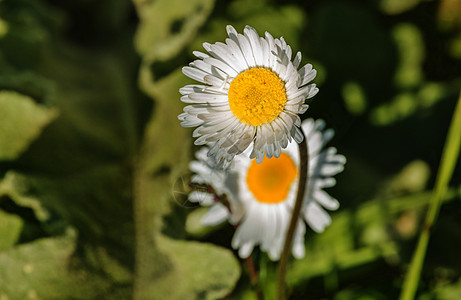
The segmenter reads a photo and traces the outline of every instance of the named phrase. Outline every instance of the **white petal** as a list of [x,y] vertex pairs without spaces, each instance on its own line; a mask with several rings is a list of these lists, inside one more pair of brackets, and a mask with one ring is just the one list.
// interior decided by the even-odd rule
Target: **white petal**
[[210,208],[205,216],[201,219],[201,223],[204,225],[213,226],[220,224],[225,221],[229,218],[229,212],[227,208],[222,204],[221,203],[217,203],[210,207]]
[[301,143],[303,141],[304,137],[303,133],[301,131],[298,127],[294,126],[293,125],[291,132],[291,134],[294,139],[297,143]]
[[248,39],[250,43],[254,59],[256,65],[260,66],[263,65],[263,60],[262,49],[259,37],[255,29],[249,26],[246,26],[244,30],[244,34]]
[[207,87],[206,85],[187,85],[179,89],[179,92],[183,95],[187,95],[193,93],[200,93],[204,92]]
[[[310,75],[311,77],[311,71],[313,70],[313,66],[310,64],[306,64],[301,69],[300,68],[298,72],[300,76],[300,80],[298,86],[303,86],[305,84],[304,79],[305,78],[309,78]],[[304,84],[303,83],[304,81]]]
[[324,176],[333,176],[343,171],[344,169],[344,164],[339,163],[337,164],[332,163],[328,162],[326,162],[321,166],[320,173]]
[[243,35],[239,34],[237,37],[238,39],[240,48],[244,56],[248,66],[251,67],[255,67],[256,65],[253,55],[250,43],[247,38]]
[[265,34],[266,40],[268,44],[269,48],[269,69],[270,67],[273,71],[275,69],[275,65],[278,64],[277,61],[277,57],[276,53],[277,49],[276,50],[275,40],[270,33],[266,32]]
[[328,178],[322,179],[316,178],[314,182],[315,184],[315,188],[320,189],[332,187],[336,184],[336,180],[334,178],[330,177]]
[[215,112],[213,113],[205,112],[197,114],[197,116],[198,118],[204,120],[202,121],[208,122],[221,119],[221,120],[226,119],[227,119],[233,116],[232,112],[228,111],[224,111],[222,112]]
[[[247,69],[247,67],[246,62],[238,59],[237,58],[238,53],[233,53],[233,51],[238,49],[230,49],[228,45],[222,43],[218,43],[211,45],[210,44],[211,53],[214,57],[216,54],[216,58],[218,58],[224,61],[229,62],[236,68],[238,72],[240,72],[246,69]],[[239,48],[237,52],[240,52]],[[241,52],[239,56],[243,55],[241,54]]]
[[309,95],[308,93],[307,99],[309,99],[313,97],[317,94],[319,90],[316,86],[315,84],[312,84],[310,85],[311,87],[309,91]]
[[303,76],[301,76],[302,79],[299,85],[300,86],[302,86],[308,83],[313,80],[316,76],[317,75],[317,71],[313,69],[308,73]]
[[203,59],[209,57],[209,55],[201,52],[199,51],[193,51],[193,54],[197,57],[201,59]]
[[314,199],[324,207],[327,209],[331,210],[335,210],[339,208],[339,202],[324,191],[320,189],[321,190],[316,190],[313,195]]
[[270,67],[270,55],[271,57],[269,46],[267,40],[261,37],[260,39],[262,59],[261,66],[268,68]]
[[299,109],[298,114],[304,114],[307,110],[309,107],[309,105],[308,104],[304,104],[300,106]]
[[204,61],[205,62],[218,68],[224,72],[230,77],[235,77],[239,74],[238,73],[232,66],[221,60],[217,59],[213,57],[208,57],[210,58],[205,58]]
[[231,25],[227,25],[226,28],[226,30],[228,34],[229,38],[233,39],[236,43],[237,41],[237,36],[238,34],[235,28]]
[[203,121],[199,119],[195,116],[188,113],[183,113],[178,116],[178,119],[182,121],[181,124],[181,126],[186,127],[194,127],[199,126],[203,124]]
[[190,193],[188,199],[190,202],[199,203],[201,204],[199,205],[207,206],[211,205],[214,201],[214,195],[204,192],[196,191],[194,191]]
[[248,242],[247,242],[241,246],[238,252],[240,257],[243,259],[244,259],[248,258],[253,250],[254,246],[254,243],[250,241]]
[[298,259],[299,259],[303,258],[305,254],[304,237],[306,231],[306,227],[302,221],[298,221],[297,226],[293,240],[292,252],[294,257]]
[[215,76],[211,75],[205,75],[203,79],[205,83],[206,83],[213,86],[220,87],[225,85],[225,82],[221,79]]
[[247,69],[249,66],[246,62],[244,54],[243,55],[242,50],[237,42],[231,39],[226,39],[226,43],[228,46],[232,56],[238,61],[240,65]]
[[211,134],[216,134],[222,130],[230,126],[236,125],[239,122],[237,118],[234,118],[230,117],[230,118],[222,120],[222,122],[219,122],[215,125],[214,125],[210,123],[205,124],[199,127],[194,131],[194,136],[196,132],[200,135]]
[[228,104],[228,97],[227,95],[223,95],[204,93],[193,93],[188,95],[188,98],[194,103],[211,103]]
[[190,64],[192,66],[203,71],[216,77],[220,79],[225,79],[227,76],[227,74],[222,71],[214,66],[205,62],[202,60],[196,60]]
[[293,242],[292,251],[293,255],[296,259],[300,259],[304,257],[305,255],[305,250],[304,241],[302,240],[294,240]]
[[301,52],[297,52],[297,53],[293,61],[293,64],[296,69],[298,68],[302,58]]
[[205,72],[196,68],[195,68],[187,66],[185,67],[183,67],[182,70],[183,74],[194,80],[204,83],[206,83],[204,80],[205,75],[209,74]]
[[315,202],[312,201],[306,205],[303,215],[305,220],[312,229],[317,232],[323,232],[326,226],[327,226],[331,223],[331,219],[329,215]]

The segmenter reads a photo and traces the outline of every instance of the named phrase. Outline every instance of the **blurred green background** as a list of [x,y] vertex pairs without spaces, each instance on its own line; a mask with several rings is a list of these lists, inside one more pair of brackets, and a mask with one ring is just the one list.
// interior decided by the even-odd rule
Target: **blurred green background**
[[[198,222],[205,210],[187,202],[189,163],[195,150],[190,130],[181,128],[176,116],[183,110],[178,88],[191,82],[179,69],[193,60],[192,50],[203,51],[201,43],[222,41],[226,37],[225,26],[231,23],[240,33],[247,24],[278,37],[283,36],[295,51],[302,51],[303,63],[312,63],[319,73],[315,81],[320,89],[304,117],[324,118],[337,134],[332,143],[348,160],[345,171],[337,177],[337,186],[328,192],[339,199],[342,207],[332,215],[334,221],[323,235],[307,231],[305,259],[292,262],[287,276],[292,299],[397,299],[433,188],[442,150],[461,84],[461,1],[452,0],[429,1],[411,0],[325,1],[99,0],[0,0],[0,299],[254,299],[246,267],[229,247],[234,228],[227,224],[214,228],[202,228]],[[430,242],[417,299],[461,299],[461,168],[459,160]],[[275,264],[257,250],[254,255],[266,299],[274,299]]]

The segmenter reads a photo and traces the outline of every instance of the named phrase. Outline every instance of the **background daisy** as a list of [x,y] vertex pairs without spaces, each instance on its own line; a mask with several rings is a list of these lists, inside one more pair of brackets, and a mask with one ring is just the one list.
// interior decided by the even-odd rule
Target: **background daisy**
[[[283,246],[285,235],[295,201],[299,175],[299,152],[297,143],[293,142],[284,149],[279,157],[265,160],[259,165],[254,159],[250,159],[251,147],[241,154],[236,156],[227,172],[220,170],[204,153],[208,150],[201,149],[197,154],[198,161],[191,162],[191,170],[198,174],[191,181],[196,182],[207,183],[226,195],[230,203],[227,207],[221,203],[209,201],[211,195],[207,194],[202,195],[202,200],[198,201],[194,193],[189,196],[190,200],[211,207],[203,220],[203,224],[214,225],[227,220],[237,226],[232,242],[232,247],[238,250],[240,257],[245,258],[249,256],[255,246],[260,246],[261,250],[267,253],[272,260],[278,260]],[[331,187],[336,183],[333,176],[342,171],[346,161],[345,157],[336,153],[336,149],[332,147],[324,149],[325,144],[333,137],[333,130],[324,130],[325,124],[323,120],[316,121],[309,119],[302,123],[309,149],[309,177],[303,203],[302,214],[298,222],[293,243],[292,253],[297,258],[304,257],[304,237],[306,230],[304,220],[313,230],[320,232],[331,223],[331,219],[325,210],[336,210],[339,206],[339,202],[326,193],[322,188]]]
[[298,143],[302,141],[302,135],[299,130],[301,123],[298,115],[304,113],[309,106],[304,101],[314,96],[318,91],[315,84],[307,84],[316,77],[316,72],[309,63],[298,70],[301,60],[301,55],[299,51],[292,60],[292,51],[283,38],[275,39],[267,31],[264,38],[259,36],[253,27],[246,26],[243,35],[238,33],[232,26],[227,25],[228,37],[224,43],[218,42],[214,44],[204,43],[203,47],[210,54],[194,51],[198,59],[183,68],[183,74],[203,84],[187,85],[180,89],[181,101],[189,104],[179,116],[183,127],[197,127],[193,133],[196,145],[209,145],[208,155],[215,157],[216,161],[226,167],[236,154],[240,154],[252,144],[251,158],[256,158],[259,164],[266,154],[267,158],[277,157],[293,138]]

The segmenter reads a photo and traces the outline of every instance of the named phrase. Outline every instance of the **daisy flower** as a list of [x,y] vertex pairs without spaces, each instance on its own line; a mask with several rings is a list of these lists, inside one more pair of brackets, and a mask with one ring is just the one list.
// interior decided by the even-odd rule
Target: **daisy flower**
[[183,68],[183,73],[202,84],[187,85],[180,89],[182,102],[189,104],[178,117],[183,127],[197,127],[193,133],[196,145],[209,145],[208,156],[212,156],[221,165],[226,167],[233,158],[244,151],[252,144],[251,158],[256,158],[259,164],[265,157],[279,157],[280,153],[293,139],[299,143],[304,139],[299,128],[301,124],[299,114],[303,114],[309,107],[304,101],[314,96],[318,91],[315,84],[308,84],[316,77],[316,72],[309,63],[298,70],[301,60],[301,52],[296,53],[292,61],[292,50],[282,37],[278,40],[266,32],[264,37],[260,37],[253,27],[246,26],[243,34],[239,34],[232,26],[227,25],[228,37],[224,43],[218,42],[214,44],[204,43],[203,46],[208,54],[197,51],[192,52],[198,59]]
[[[251,147],[235,157],[227,172],[219,168],[213,160],[206,156],[207,149],[203,148],[197,154],[197,161],[191,162],[191,170],[197,173],[191,181],[209,184],[215,189],[217,195],[226,195],[229,202],[227,206],[216,200],[215,196],[203,191],[200,195],[190,194],[189,200],[211,207],[201,222],[207,225],[215,225],[227,220],[232,224],[236,225],[236,231],[232,240],[232,247],[238,251],[240,257],[245,258],[249,256],[255,246],[260,246],[261,250],[267,252],[271,260],[278,260],[283,247],[286,233],[296,198],[299,176],[299,151],[297,143],[291,141],[278,158],[267,159],[258,165],[255,159],[250,159]],[[330,141],[334,134],[332,129],[325,130],[325,121],[308,119],[303,122],[302,126],[309,149],[309,167],[308,182],[303,201],[302,211],[298,221],[293,243],[292,253],[297,258],[304,257],[304,237],[306,230],[306,222],[315,232],[321,232],[332,222],[327,210],[336,210],[339,206],[339,202],[322,189],[336,185],[333,176],[342,171],[346,160],[344,156],[337,153],[336,148],[330,147],[325,149],[325,145]]]

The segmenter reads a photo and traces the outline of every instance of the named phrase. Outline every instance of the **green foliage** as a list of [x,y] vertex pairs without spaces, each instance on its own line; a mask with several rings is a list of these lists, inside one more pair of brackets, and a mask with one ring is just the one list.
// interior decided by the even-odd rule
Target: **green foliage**
[[38,220],[42,222],[46,222],[49,218],[49,213],[43,206],[41,202],[38,198],[28,195],[28,190],[30,189],[28,179],[27,177],[13,171],[8,171],[5,175],[3,179],[0,183],[0,196],[6,196],[10,198],[16,205],[29,208],[33,211],[34,215]]
[[[418,226],[414,224],[402,224],[402,222],[410,222],[417,223],[416,219],[408,220],[403,214],[410,207],[416,209],[429,203],[430,197],[429,193],[420,193],[409,197],[399,197],[385,200],[377,199],[365,203],[353,211],[345,210],[334,215],[335,222],[321,235],[313,236],[307,245],[308,255],[303,259],[294,261],[288,278],[291,285],[295,287],[302,287],[306,280],[320,276],[326,276],[332,272],[343,272],[349,269],[368,264],[381,259],[387,260],[391,264],[396,264],[399,259],[398,243],[394,239],[394,235],[399,235],[403,238],[408,239],[407,231],[409,226]],[[450,197],[459,196],[455,191],[451,191]],[[394,228],[389,230],[390,226]]]
[[306,17],[303,11],[292,5],[283,5],[276,7],[267,4],[266,0],[258,1],[234,1],[226,8],[226,15],[220,18],[211,19],[197,38],[189,44],[188,51],[198,50],[203,51],[202,42],[219,41],[223,40],[227,37],[225,29],[226,25],[231,24],[240,32],[243,30],[244,26],[249,24],[257,30],[260,35],[263,35],[266,31],[275,37],[283,36],[286,41],[291,45],[294,50],[299,48],[299,39]]
[[162,274],[160,278],[153,282],[154,284],[150,288],[151,296],[155,296],[161,299],[218,299],[223,297],[233,289],[235,283],[240,275],[239,266],[232,254],[228,250],[211,245],[195,242],[176,241],[171,239],[159,238],[159,250],[164,253],[168,253],[168,269],[163,271],[167,274]]
[[457,163],[461,147],[461,91],[452,119],[445,144],[436,180],[435,186],[423,228],[419,237],[418,243],[413,255],[409,269],[406,275],[400,299],[405,300],[409,300],[414,299],[421,275],[421,271],[423,266],[431,233],[430,228],[436,223],[439,213],[443,198],[447,192],[449,187],[449,183],[453,175],[453,172]]
[[19,237],[23,227],[23,222],[21,218],[15,215],[13,215],[0,211],[0,251],[3,251],[15,245],[19,239]]
[[400,59],[400,63],[395,76],[395,84],[402,88],[405,88],[414,86],[421,82],[422,78],[422,64],[424,57],[424,48],[421,34],[418,28],[411,24],[398,24],[393,30],[393,36],[396,42],[398,48]]
[[419,5],[420,0],[380,0],[380,7],[382,10],[384,12],[391,15],[403,13],[414,8],[418,3]]
[[[67,264],[75,246],[75,233],[65,237],[41,239],[0,253],[1,274],[0,289],[2,296],[12,299],[36,298],[57,299],[61,297],[67,298],[76,293],[77,287],[73,283],[73,278],[69,277],[67,273]],[[17,281],[17,285],[12,283]]]
[[366,97],[362,89],[357,83],[353,82],[349,82],[343,85],[342,94],[346,108],[351,114],[358,115],[362,114],[365,111],[367,103]]
[[2,146],[0,149],[0,160],[14,160],[26,149],[33,140],[37,138],[45,126],[55,119],[58,112],[54,109],[46,108],[35,103],[33,99],[15,92],[7,91],[0,91],[0,141],[2,141]]
[[435,287],[431,293],[428,293],[421,296],[417,299],[422,300],[436,299],[439,300],[454,300],[458,298],[461,292],[461,282],[459,281],[452,284],[440,284],[440,286]]
[[194,37],[199,26],[205,22],[213,6],[213,0],[198,0],[188,1],[184,0],[162,1],[157,1],[147,2],[143,0],[134,0],[140,19],[140,23],[136,33],[135,42],[137,50],[145,61],[152,62],[157,59],[165,60],[175,56]]
[[[459,16],[448,8],[448,1],[432,2],[412,0],[289,2],[279,1],[145,0],[89,1],[1,0],[0,5],[0,299],[255,299],[247,270],[241,266],[230,245],[233,226],[202,227],[199,220],[206,210],[187,203],[188,165],[194,151],[190,130],[180,127],[177,116],[183,109],[178,88],[193,82],[181,73],[181,67],[193,60],[192,50],[203,51],[202,43],[226,39],[225,25],[231,24],[240,32],[246,24],[277,37],[283,36],[295,52],[302,51],[303,63],[312,63],[319,73],[315,81],[320,89],[305,117],[324,118],[337,134],[332,144],[349,159],[345,170],[330,193],[340,200],[341,208],[332,215],[332,223],[322,235],[307,231],[306,258],[291,261],[288,278],[292,299],[396,299],[430,199],[447,130],[461,81]],[[458,232],[461,195],[459,157],[449,146],[443,180],[447,190],[440,198],[443,204],[428,252],[417,299],[455,299],[460,292],[460,265],[456,251],[449,248],[461,244]],[[254,258],[266,299],[274,298],[276,265],[256,248]],[[459,140],[460,125],[450,133],[449,142]]]

